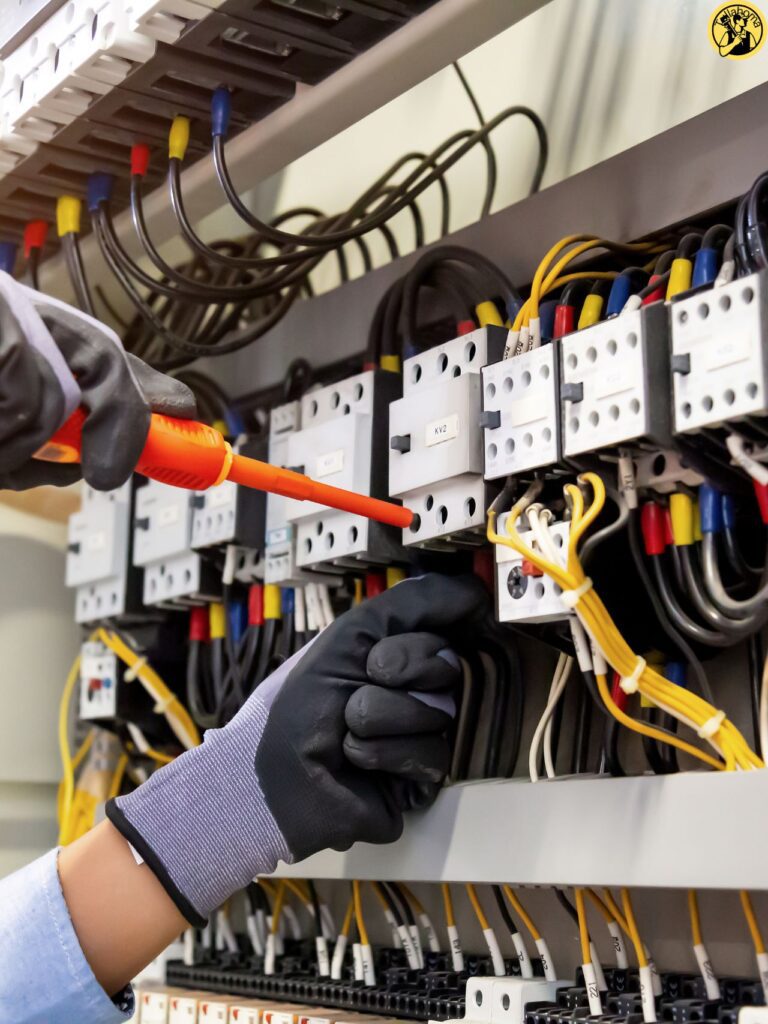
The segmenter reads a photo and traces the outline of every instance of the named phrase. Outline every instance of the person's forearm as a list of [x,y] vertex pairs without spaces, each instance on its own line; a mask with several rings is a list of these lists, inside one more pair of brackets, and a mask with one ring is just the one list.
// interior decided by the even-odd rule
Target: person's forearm
[[109,995],[119,992],[127,983],[187,927],[187,923],[149,867],[137,864],[126,841],[108,821],[104,821],[89,833],[59,853],[59,874],[64,895],[81,948],[98,981]]

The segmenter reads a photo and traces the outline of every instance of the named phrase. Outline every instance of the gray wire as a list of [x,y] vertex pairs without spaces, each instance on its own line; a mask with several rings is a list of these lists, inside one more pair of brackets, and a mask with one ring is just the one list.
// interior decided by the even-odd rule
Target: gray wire
[[718,565],[715,536],[711,533],[705,533],[703,539],[703,573],[705,585],[712,602],[723,614],[735,616],[741,619],[748,619],[753,612],[757,611],[768,602],[768,583],[763,584],[759,590],[750,597],[743,600],[736,600],[728,594],[723,584]]
[[736,637],[743,638],[752,633],[759,627],[759,616],[753,616],[747,619],[732,619],[722,613],[708,600],[703,591],[701,576],[693,562],[692,550],[690,546],[682,546],[680,550],[686,589],[694,607],[702,618],[714,629],[718,630],[722,633]]

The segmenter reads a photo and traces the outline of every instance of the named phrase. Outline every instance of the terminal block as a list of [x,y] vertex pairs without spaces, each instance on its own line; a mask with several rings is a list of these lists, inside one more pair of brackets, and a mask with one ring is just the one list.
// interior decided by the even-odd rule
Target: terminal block
[[764,416],[768,411],[768,356],[765,342],[768,325],[768,275],[763,271],[733,281],[729,284],[675,302],[671,308],[672,375],[674,394],[674,424],[676,433],[688,433],[753,416]]
[[476,534],[484,528],[488,494],[483,477],[483,441],[481,423],[481,367],[501,357],[507,334],[506,330],[496,327],[484,327],[405,360],[403,371],[403,397],[393,403],[390,410],[389,437],[389,493],[417,513],[413,524],[402,534],[406,545],[433,546],[444,541],[477,543]]
[[[349,489],[375,497],[386,498],[386,446],[388,406],[399,393],[400,379],[398,374],[377,370],[362,373],[305,395],[301,401],[301,430],[288,434],[287,465],[332,486]],[[353,514],[330,510],[315,503],[289,499],[286,503],[286,518],[296,531],[296,562],[299,567],[339,571],[371,564],[386,565],[403,557],[396,530]]]
[[661,447],[669,447],[671,432],[669,403],[670,383],[667,310],[663,303],[658,302],[594,325],[562,338],[561,410],[563,429],[563,455],[567,457],[606,448],[646,441]]
[[546,467],[558,462],[561,456],[559,403],[560,349],[558,344],[549,344],[484,367],[482,371],[483,387],[483,409],[482,420],[485,436],[485,479],[491,480]]
[[81,509],[69,517],[66,568],[66,585],[75,589],[75,620],[79,623],[86,623],[106,617],[118,617],[138,610],[140,603],[138,576],[131,566],[131,513],[133,497],[133,484],[129,481],[120,488],[107,492],[97,491],[83,484]]
[[[531,623],[544,623],[567,619],[568,613],[560,598],[561,590],[557,584],[534,566],[526,562],[520,554],[503,545],[497,545],[495,549],[496,555],[496,601],[497,619],[502,622]],[[564,550],[568,541],[570,525],[567,521],[549,525],[556,547]],[[526,544],[538,551],[538,545],[533,539],[532,533],[521,529],[520,534]],[[507,513],[499,518],[498,533],[505,536]]]
[[170,605],[187,600],[215,600],[221,591],[213,567],[199,554],[191,550],[194,492],[150,480],[137,490],[134,519],[133,564],[144,568],[143,599],[145,605]]

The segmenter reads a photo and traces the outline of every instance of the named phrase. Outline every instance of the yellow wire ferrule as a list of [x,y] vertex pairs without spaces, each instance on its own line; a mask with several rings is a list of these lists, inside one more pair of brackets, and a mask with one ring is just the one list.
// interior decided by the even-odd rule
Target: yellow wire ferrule
[[80,234],[82,202],[77,196],[63,195],[58,198],[56,206],[56,213],[57,233],[59,238],[69,234]]
[[686,493],[673,493],[670,498],[670,514],[674,545],[679,546],[688,546],[694,543],[694,508],[692,499]]
[[475,306],[475,311],[477,319],[481,327],[492,325],[504,327],[504,322],[495,303],[489,300],[486,300],[479,303]]
[[263,597],[264,603],[264,616],[265,620],[274,619],[281,619],[282,610],[281,603],[281,594],[279,586],[272,584],[265,584]]
[[588,294],[585,299],[581,310],[577,326],[579,331],[600,321],[604,304],[604,300],[602,296],[598,294]]
[[226,613],[223,603],[215,602],[209,606],[209,629],[211,641],[225,638],[227,632],[226,625]]
[[399,567],[388,567],[386,570],[386,581],[387,589],[390,589],[407,578],[406,571]]
[[168,141],[168,153],[169,159],[174,159],[183,160],[190,140],[190,119],[184,116],[176,116],[173,121],[169,132]]
[[395,355],[382,355],[380,362],[380,369],[395,373],[401,373],[401,361],[399,356]]
[[678,257],[672,261],[666,295],[666,300],[669,301],[675,296],[690,289],[692,280],[692,272],[693,266],[692,261],[686,258]]

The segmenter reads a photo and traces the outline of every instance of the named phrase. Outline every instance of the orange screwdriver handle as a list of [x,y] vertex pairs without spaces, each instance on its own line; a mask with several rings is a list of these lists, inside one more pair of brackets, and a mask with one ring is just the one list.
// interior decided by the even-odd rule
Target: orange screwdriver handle
[[[147,438],[135,470],[152,479],[177,487],[195,490],[204,490],[225,481],[232,463],[233,454],[231,448],[219,431],[207,425],[194,421],[174,418],[153,413]],[[36,458],[56,462],[79,462],[81,453],[82,432],[87,412],[79,408],[36,454]]]
[[[199,422],[173,418],[153,413],[146,442],[135,470],[152,479],[178,487],[195,490],[205,490],[228,479],[238,484],[300,500],[310,501],[404,529],[411,525],[414,513],[399,505],[321,483],[299,473],[233,453],[231,448],[218,430]],[[56,462],[79,462],[81,453],[82,431],[87,412],[79,408],[36,454],[35,458]]]

